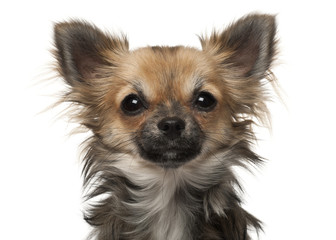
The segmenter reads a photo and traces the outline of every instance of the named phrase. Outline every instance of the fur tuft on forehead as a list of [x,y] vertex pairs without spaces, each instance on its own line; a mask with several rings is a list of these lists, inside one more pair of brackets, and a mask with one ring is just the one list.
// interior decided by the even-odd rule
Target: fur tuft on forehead
[[127,59],[124,66],[121,66],[121,70],[120,74],[127,76],[131,83],[138,86],[151,101],[156,102],[160,101],[160,98],[173,99],[183,99],[191,95],[196,88],[199,88],[205,75],[209,73],[209,68],[207,58],[198,50],[193,48],[179,47],[149,47],[136,50],[128,55]]

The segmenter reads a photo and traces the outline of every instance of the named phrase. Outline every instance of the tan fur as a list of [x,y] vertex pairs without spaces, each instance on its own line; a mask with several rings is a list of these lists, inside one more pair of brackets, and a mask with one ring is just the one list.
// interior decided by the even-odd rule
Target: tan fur
[[[95,227],[92,236],[100,240],[132,239],[175,240],[212,239],[249,240],[247,227],[261,228],[259,221],[243,209],[237,190],[241,187],[231,167],[260,163],[263,159],[251,150],[251,144],[255,137],[252,127],[254,121],[267,122],[268,112],[266,103],[268,99],[266,84],[275,80],[271,71],[271,64],[276,53],[275,24],[273,16],[256,14],[244,17],[221,32],[215,32],[209,37],[201,37],[202,50],[181,46],[171,47],[151,47],[129,50],[127,38],[107,35],[87,22],[62,23],[55,26],[55,56],[59,64],[58,71],[70,89],[62,100],[72,103],[72,116],[93,133],[87,141],[84,160],[84,170],[85,186],[93,186],[88,195],[88,199],[102,198],[100,202],[89,209],[86,214],[86,220]],[[139,112],[126,112],[123,103],[130,96],[136,96],[141,103]],[[203,108],[198,105],[198,97],[205,93],[210,94],[211,107]],[[168,119],[174,121],[174,131],[180,131],[170,136],[160,124]]]

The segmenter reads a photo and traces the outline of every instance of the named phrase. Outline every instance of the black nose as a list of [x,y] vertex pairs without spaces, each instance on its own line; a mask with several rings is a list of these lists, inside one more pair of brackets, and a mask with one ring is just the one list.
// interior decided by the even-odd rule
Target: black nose
[[167,118],[163,118],[158,124],[158,127],[161,131],[163,133],[169,138],[172,139],[176,139],[174,138],[180,137],[181,134],[185,128],[185,122],[181,119],[177,117],[165,117]]

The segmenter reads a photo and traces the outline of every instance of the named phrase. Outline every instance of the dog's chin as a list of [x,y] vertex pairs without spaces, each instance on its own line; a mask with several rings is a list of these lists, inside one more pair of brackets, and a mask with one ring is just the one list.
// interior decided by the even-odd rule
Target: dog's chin
[[186,163],[190,161],[198,156],[200,152],[200,149],[196,148],[198,149],[192,148],[194,149],[185,149],[181,150],[173,149],[157,151],[145,151],[143,148],[140,152],[140,155],[146,160],[156,164],[157,165],[161,167],[166,169],[170,168],[174,169],[178,168],[182,166]]

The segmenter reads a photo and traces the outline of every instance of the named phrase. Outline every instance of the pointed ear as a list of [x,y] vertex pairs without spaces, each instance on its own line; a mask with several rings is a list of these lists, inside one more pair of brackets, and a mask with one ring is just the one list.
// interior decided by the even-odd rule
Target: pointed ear
[[126,38],[115,38],[105,34],[96,27],[86,22],[80,21],[70,21],[56,24],[54,30],[54,37],[56,50],[55,54],[59,67],[59,72],[71,86],[77,83],[85,82],[96,77],[99,73],[99,69],[113,64],[109,58],[110,54],[119,54],[122,52],[128,51],[128,42]]
[[251,14],[238,20],[221,33],[213,33],[209,39],[201,39],[202,46],[204,51],[209,51],[217,56],[220,62],[223,66],[233,70],[235,77],[244,78],[262,79],[266,75],[275,54],[275,37],[276,31],[275,16],[267,15]]

